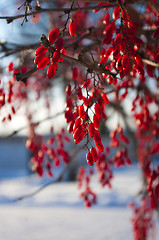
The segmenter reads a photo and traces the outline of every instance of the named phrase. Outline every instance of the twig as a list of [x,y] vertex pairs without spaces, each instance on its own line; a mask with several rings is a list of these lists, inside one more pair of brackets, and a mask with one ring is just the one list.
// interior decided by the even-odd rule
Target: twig
[[27,198],[31,197],[42,191],[42,190],[55,183],[62,181],[64,174],[68,168],[69,164],[67,165],[65,165],[65,166],[60,174],[57,178],[58,179],[55,179],[43,185],[36,190],[31,193],[23,195],[24,196],[19,197],[14,199],[14,201],[20,201]]
[[[38,125],[44,122],[57,117],[65,113],[65,110],[62,111],[54,115],[50,116],[47,117],[40,120],[36,122],[30,123],[33,125]],[[17,130],[16,130],[12,133],[4,137],[5,138],[10,138],[14,136],[23,130],[29,127],[29,125],[26,125],[22,127]]]
[[34,73],[37,71],[37,67],[32,68],[30,71],[29,71],[23,74],[18,73],[14,73],[15,77],[17,81],[21,81],[25,83],[27,82],[27,78],[28,78]]
[[143,62],[154,67],[155,67],[159,68],[159,63],[156,63],[150,60],[146,59],[142,59]]
[[[67,14],[67,13],[72,12],[79,11],[79,7],[75,7],[71,9],[69,8],[51,8],[47,9],[47,8],[36,7],[36,11],[34,11],[31,13],[27,13],[27,16],[39,14],[45,12],[63,12]],[[92,10],[96,9],[98,10],[106,8],[112,8],[120,5],[115,3],[114,4],[99,6],[92,6],[84,7],[80,7],[80,10]],[[12,22],[16,19],[17,19],[21,18],[26,17],[26,13],[24,14],[22,14],[14,16],[0,16],[0,19],[6,19],[7,23],[11,23]]]
[[0,58],[3,58],[16,53],[26,50],[34,49],[40,46],[40,43],[36,43],[27,45],[16,45],[14,49],[13,48],[9,48],[8,49],[7,44],[11,44],[8,42],[4,43],[0,43],[0,47],[2,47],[2,51],[1,49],[0,53],[3,53],[4,51],[4,56],[3,54]]

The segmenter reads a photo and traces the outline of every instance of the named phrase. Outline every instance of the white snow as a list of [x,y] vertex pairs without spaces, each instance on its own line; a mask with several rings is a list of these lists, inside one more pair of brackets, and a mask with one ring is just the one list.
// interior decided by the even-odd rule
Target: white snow
[[[79,196],[80,192],[77,187],[77,183],[73,183],[65,182],[51,185],[36,195],[32,197],[18,202],[13,200],[18,197],[31,192],[32,192],[50,180],[47,178],[41,179],[36,176],[32,176],[4,178],[0,178],[0,240],[41,240],[45,239],[62,240],[129,240],[133,240],[132,227],[130,221],[132,212],[127,206],[140,189],[141,184],[139,171],[136,165],[131,167],[115,171],[115,176],[113,182],[113,186],[111,190],[107,188],[101,188],[97,181],[97,176],[94,177],[92,184],[92,188],[98,195],[98,200],[97,205],[89,209],[85,208]],[[154,240],[158,239],[157,234]]]

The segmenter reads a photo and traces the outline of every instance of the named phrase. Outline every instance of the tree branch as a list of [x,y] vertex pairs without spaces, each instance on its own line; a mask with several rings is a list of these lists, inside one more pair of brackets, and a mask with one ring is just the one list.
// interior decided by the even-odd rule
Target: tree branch
[[43,185],[36,190],[31,193],[23,195],[24,196],[19,197],[14,199],[14,201],[20,201],[33,196],[40,192],[44,189],[51,185],[56,183],[62,181],[64,174],[68,168],[69,164],[67,164],[62,170],[59,176],[55,179]]
[[156,63],[150,60],[146,59],[142,59],[144,63],[145,63],[154,67],[155,67],[159,68],[159,63]]
[[[86,67],[89,72],[97,72],[103,74],[103,73],[106,74],[110,75],[114,77],[117,75],[106,69],[105,68],[105,67],[101,65],[99,66],[97,62],[91,62],[91,64],[88,63],[88,62],[81,60],[83,59],[78,59],[62,54],[61,55],[61,56],[65,61],[76,64],[79,64],[85,67]],[[28,78],[35,72],[39,69],[36,67],[34,67],[34,68],[24,74],[16,73],[15,72],[15,77],[17,81],[21,81],[25,83],[26,83],[27,79]]]
[[[64,12],[66,14],[71,12],[86,10],[92,10],[96,9],[98,10],[106,8],[112,8],[120,5],[115,3],[114,4],[99,6],[94,6],[82,7],[78,8],[80,7],[75,7],[71,9],[71,8],[42,8],[37,6],[35,9],[37,9],[31,13],[27,13],[27,16],[39,14],[45,12]],[[0,16],[0,19],[6,19],[6,20],[8,24],[12,22],[16,19],[17,19],[21,18],[26,17],[26,13],[24,14],[22,14],[14,16]],[[104,0],[102,1],[105,2]]]
[[4,43],[0,43],[0,46],[2,49],[0,52],[4,53],[4,55],[0,57],[1,58],[6,57],[13,54],[23,51],[32,49],[36,48],[40,46],[40,43],[36,43],[27,45],[16,45],[14,49],[12,48],[7,47],[7,44],[11,44],[8,42]]
[[[57,117],[60,115],[65,113],[65,110],[62,111],[54,115],[50,116],[47,117],[35,122],[31,123],[33,125],[38,125],[44,122]],[[12,133],[4,137],[5,138],[10,138],[14,136],[23,130],[29,127],[29,125],[26,125],[22,127],[17,130],[16,130]]]
[[80,147],[75,150],[70,158],[70,162],[66,165],[65,166],[62,170],[58,177],[55,179],[43,185],[36,190],[28,194],[26,194],[20,197],[14,199],[14,201],[20,201],[33,196],[40,192],[49,186],[58,182],[61,182],[63,179],[64,175],[68,168],[71,164],[75,158],[76,154],[80,152],[79,151],[84,149],[85,145],[84,145]]
[[27,78],[29,78],[33,73],[37,71],[37,67],[32,68],[30,71],[29,71],[23,74],[18,73],[14,73],[15,77],[17,81],[21,81],[25,83],[27,82]]

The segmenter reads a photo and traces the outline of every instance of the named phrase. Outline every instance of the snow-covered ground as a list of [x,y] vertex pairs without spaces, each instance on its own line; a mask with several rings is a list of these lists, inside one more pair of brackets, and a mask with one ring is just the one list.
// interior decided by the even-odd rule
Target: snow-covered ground
[[[7,178],[1,177],[0,182],[0,240],[41,240],[45,239],[64,240],[103,240],[107,239],[112,240],[133,240],[132,227],[130,221],[132,212],[127,206],[139,190],[141,185],[140,178],[140,174],[137,165],[129,168],[125,168],[115,171],[115,177],[113,181],[112,191],[106,188],[101,188],[97,182],[95,177],[93,180],[92,187],[98,195],[98,202],[96,206],[89,209],[86,209],[79,197],[79,191],[77,187],[77,183],[71,183],[65,182],[51,185],[33,197],[20,201],[12,201],[16,198],[24,194],[32,192],[48,181],[48,178],[40,179],[35,176],[19,176]],[[153,240],[159,239],[158,233],[156,233],[156,238],[153,238]]]

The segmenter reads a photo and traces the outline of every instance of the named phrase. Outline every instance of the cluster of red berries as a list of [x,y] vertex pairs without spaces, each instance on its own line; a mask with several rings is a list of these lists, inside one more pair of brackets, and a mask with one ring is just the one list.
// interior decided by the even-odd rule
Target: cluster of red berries
[[87,170],[83,167],[82,166],[79,170],[78,176],[77,180],[78,178],[78,184],[79,182],[78,186],[81,190],[82,186],[84,189],[81,193],[80,196],[84,201],[86,207],[90,207],[94,204],[96,203],[96,198],[97,198],[95,193],[91,190],[90,184],[90,180],[93,173],[93,170],[91,169],[88,170],[90,171],[85,171]]
[[132,219],[131,219],[133,226],[134,239],[136,240],[147,239],[147,236],[150,235],[150,232],[153,236],[154,225],[153,218],[153,214],[152,209],[149,202],[149,198],[146,196],[141,199],[141,204],[137,206],[133,203],[132,202],[129,206],[133,209],[134,215]]
[[49,65],[47,73],[48,78],[53,78],[55,75],[56,71],[58,68],[58,63],[63,61],[63,58],[60,57],[60,54],[65,54],[65,50],[63,47],[63,40],[60,36],[60,31],[58,28],[54,28],[49,34],[47,39],[45,35],[42,36],[42,46],[41,46],[37,49],[35,53],[36,55],[34,62],[38,66],[36,67],[40,70],[44,69],[49,63]]
[[45,169],[50,177],[54,176],[53,175],[52,168],[55,167],[59,167],[61,160],[66,164],[70,163],[69,162],[70,157],[69,153],[65,150],[64,141],[66,142],[70,142],[70,140],[66,134],[64,129],[61,129],[61,132],[58,133],[54,136],[49,137],[46,144],[45,141],[41,136],[34,133],[34,134],[31,138],[27,140],[26,145],[27,148],[32,152],[33,156],[31,160],[31,161],[33,165],[33,170],[37,172],[39,176],[43,176],[44,170]]

